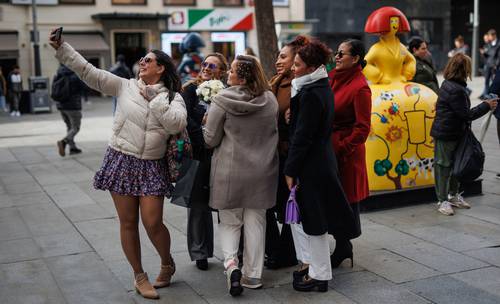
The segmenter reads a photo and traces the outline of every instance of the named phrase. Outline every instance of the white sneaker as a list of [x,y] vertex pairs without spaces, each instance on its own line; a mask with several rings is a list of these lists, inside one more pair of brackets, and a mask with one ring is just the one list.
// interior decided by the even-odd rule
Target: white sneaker
[[454,215],[454,211],[451,204],[448,201],[438,202],[438,211],[443,214],[449,216]]
[[17,117],[20,117],[21,115],[20,111],[17,111],[16,114]]
[[12,117],[16,116],[16,112],[14,111],[13,110],[10,114],[11,118]]
[[260,278],[252,278],[245,276],[243,276],[241,280],[241,285],[246,288],[253,289],[258,289],[262,287],[263,286],[262,281]]
[[467,203],[461,195],[463,192],[459,193],[455,194],[457,195],[448,195],[448,200],[453,207],[455,207],[465,209],[469,209],[471,208],[470,204]]

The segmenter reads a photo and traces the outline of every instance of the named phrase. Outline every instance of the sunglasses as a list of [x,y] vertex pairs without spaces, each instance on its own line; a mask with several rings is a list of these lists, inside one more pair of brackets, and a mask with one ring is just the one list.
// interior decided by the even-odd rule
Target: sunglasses
[[139,62],[143,62],[148,64],[152,62],[153,62],[154,59],[150,57],[141,57],[139,60]]
[[201,68],[208,68],[212,70],[216,69],[217,67],[217,65],[212,63],[202,62],[201,66],[203,67]]
[[340,50],[335,53],[335,57],[338,57],[339,59],[343,58],[344,55],[352,55],[349,53],[344,53]]

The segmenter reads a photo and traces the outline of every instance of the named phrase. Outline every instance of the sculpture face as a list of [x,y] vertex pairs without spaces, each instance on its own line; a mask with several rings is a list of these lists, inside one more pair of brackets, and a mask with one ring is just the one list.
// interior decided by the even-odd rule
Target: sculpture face
[[399,21],[400,23],[399,17],[391,17],[390,20],[390,33],[395,36],[399,29]]

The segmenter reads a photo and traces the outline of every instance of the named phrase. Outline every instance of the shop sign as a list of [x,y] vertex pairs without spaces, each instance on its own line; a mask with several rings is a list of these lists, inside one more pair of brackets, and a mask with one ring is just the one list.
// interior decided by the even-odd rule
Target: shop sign
[[[58,4],[58,0],[36,0],[36,4],[39,5],[56,5]],[[30,5],[32,4],[32,0],[11,0],[11,4],[24,5]]]
[[168,22],[168,31],[181,31],[185,30],[194,31],[247,31],[253,29],[253,9],[171,9],[167,11],[170,15]]

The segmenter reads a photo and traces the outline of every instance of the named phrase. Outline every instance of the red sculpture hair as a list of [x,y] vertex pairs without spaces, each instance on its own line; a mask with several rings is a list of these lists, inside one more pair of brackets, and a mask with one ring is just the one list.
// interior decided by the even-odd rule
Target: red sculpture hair
[[408,20],[404,14],[397,8],[393,7],[386,6],[378,9],[372,12],[368,18],[365,25],[365,32],[374,34],[377,33],[383,33],[390,32],[390,17],[398,17],[400,21],[399,28],[398,32],[410,32],[410,26]]

